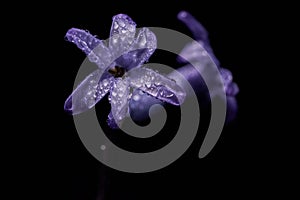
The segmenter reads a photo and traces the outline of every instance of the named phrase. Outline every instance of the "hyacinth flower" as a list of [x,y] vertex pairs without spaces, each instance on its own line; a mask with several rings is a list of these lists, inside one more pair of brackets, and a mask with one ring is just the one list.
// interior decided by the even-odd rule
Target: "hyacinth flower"
[[[194,18],[191,14],[185,11],[181,11],[178,15],[178,19],[186,25],[191,32],[195,41],[187,44],[181,51],[178,57],[177,61],[184,65],[175,70],[182,74],[190,83],[197,94],[205,92],[205,83],[201,79],[198,72],[195,68],[196,64],[200,70],[201,75],[205,75],[206,77],[210,77],[211,82],[216,80],[218,74],[205,74],[208,70],[205,69],[213,67],[212,64],[217,66],[223,82],[223,90],[219,87],[214,88],[211,92],[211,96],[213,97],[221,92],[226,92],[227,110],[226,121],[229,122],[233,120],[236,116],[237,110],[237,104],[235,96],[239,91],[237,84],[233,80],[232,73],[227,69],[221,67],[219,61],[214,54],[209,41],[208,33],[201,23]],[[146,118],[149,108],[154,104],[162,103],[156,99],[144,94],[140,92],[136,92],[133,97],[134,97],[130,104],[131,115],[134,120],[140,120]],[[176,73],[170,73],[168,76],[176,80]],[[202,104],[210,101],[206,99],[201,99]],[[193,62],[193,65],[192,65],[187,61]],[[190,95],[188,92],[187,97]]]
[[[201,23],[196,20],[191,14],[185,11],[181,11],[178,15],[178,19],[182,22],[188,27],[192,34],[194,39],[199,43],[200,43],[203,49],[199,49],[199,45],[197,45],[193,42],[185,46],[178,57],[178,61],[185,64],[186,60],[182,59],[183,57],[197,64],[204,75],[206,68],[211,67],[208,62],[208,58],[212,60],[218,68],[223,82],[223,88],[225,92],[226,96],[227,106],[227,110],[226,121],[229,122],[236,118],[237,111],[237,107],[236,96],[239,92],[239,88],[237,84],[233,82],[233,78],[232,73],[228,69],[221,67],[220,63],[214,54],[209,40],[208,33]],[[187,64],[179,69],[180,72],[184,74],[189,74],[189,78],[193,73],[194,68],[192,68]],[[221,92],[218,87],[213,91],[213,96]],[[190,78],[189,82],[196,84],[199,82],[192,78]],[[211,76],[212,82],[215,77]],[[199,84],[197,88],[202,88]],[[206,52],[202,52],[204,48]]]
[[[192,15],[185,11],[183,11],[178,14],[178,19],[184,23],[188,27],[192,33],[195,40],[200,43],[203,49],[200,49],[199,46],[195,44],[195,42],[186,45],[186,46],[181,52],[179,58],[178,56],[178,61],[182,63],[186,63],[183,57],[190,61],[194,61],[199,63],[200,68],[204,71],[206,66],[205,64],[207,59],[210,57],[214,62],[219,69],[223,82],[225,91],[227,96],[235,96],[239,90],[237,84],[233,82],[233,78],[231,72],[227,69],[220,67],[220,63],[214,54],[209,41],[208,34],[206,30]],[[203,53],[204,48],[207,51]],[[206,52],[208,53],[207,56]]]
[[87,56],[89,60],[97,65],[98,69],[86,77],[77,87],[67,99],[64,106],[65,110],[71,112],[73,115],[81,113],[93,107],[98,102],[108,93],[111,106],[111,111],[108,117],[108,123],[110,127],[115,128],[119,127],[129,112],[129,102],[131,101],[132,95],[140,91],[162,101],[175,105],[179,105],[183,102],[186,95],[185,92],[174,80],[160,74],[153,70],[142,66],[150,57],[156,49],[157,43],[155,34],[147,28],[141,28],[136,35],[136,24],[128,15],[120,14],[113,17],[113,19],[108,46],[101,40],[92,35],[86,31],[74,28],[68,30],[65,38],[69,41],[77,45]]

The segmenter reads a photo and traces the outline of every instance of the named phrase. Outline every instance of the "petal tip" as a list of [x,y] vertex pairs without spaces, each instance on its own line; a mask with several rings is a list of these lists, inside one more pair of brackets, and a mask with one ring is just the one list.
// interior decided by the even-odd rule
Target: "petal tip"
[[122,20],[127,21],[125,22],[135,25],[137,24],[127,15],[125,14],[120,13],[122,14],[120,14],[113,16],[112,20],[113,18],[113,21],[119,20]]
[[69,96],[65,102],[64,106],[64,110],[69,114],[73,115],[73,109],[72,102],[72,98],[70,95],[70,98]]
[[182,19],[187,17],[188,13],[187,11],[182,11],[178,13],[177,17],[178,19]]

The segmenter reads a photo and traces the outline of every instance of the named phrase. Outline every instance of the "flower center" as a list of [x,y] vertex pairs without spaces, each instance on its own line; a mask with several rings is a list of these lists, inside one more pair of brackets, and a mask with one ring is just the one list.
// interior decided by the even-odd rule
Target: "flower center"
[[115,68],[111,68],[107,71],[110,73],[116,78],[118,77],[122,77],[125,73],[125,69],[121,67],[117,66],[113,67]]

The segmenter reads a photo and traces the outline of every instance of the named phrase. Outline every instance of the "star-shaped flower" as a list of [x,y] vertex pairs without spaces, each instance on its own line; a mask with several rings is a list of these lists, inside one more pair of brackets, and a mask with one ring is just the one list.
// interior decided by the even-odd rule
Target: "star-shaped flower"
[[140,90],[165,102],[175,105],[179,105],[183,102],[186,95],[184,91],[175,81],[164,76],[151,69],[143,67],[142,66],[154,52],[157,45],[156,35],[147,28],[140,29],[136,37],[136,24],[128,15],[120,14],[113,17],[113,19],[108,46],[106,46],[104,41],[98,39],[86,31],[74,28],[70,29],[65,36],[67,40],[76,44],[78,48],[85,52],[91,62],[94,62],[99,68],[84,79],[67,99],[64,106],[65,110],[69,111],[75,114],[81,113],[91,108],[109,92],[110,92],[109,98],[111,106],[111,111],[108,117],[108,122],[111,127],[118,127],[128,113],[129,108],[129,104],[132,94],[136,90]]

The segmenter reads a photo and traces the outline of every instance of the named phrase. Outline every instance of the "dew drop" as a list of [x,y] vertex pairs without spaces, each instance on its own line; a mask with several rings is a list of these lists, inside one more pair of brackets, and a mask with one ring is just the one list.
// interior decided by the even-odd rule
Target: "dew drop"
[[164,97],[164,91],[162,90],[159,91],[160,96]]
[[119,26],[117,22],[114,22],[114,29],[117,29]]
[[121,20],[118,22],[121,27],[125,27],[125,24],[123,20]]
[[109,82],[105,79],[104,81],[103,79],[103,86],[106,87],[107,87],[108,83]]
[[114,91],[112,91],[112,96],[116,97],[115,96],[118,94]]
[[140,96],[137,94],[133,96],[133,100],[135,101],[139,101],[140,100]]

